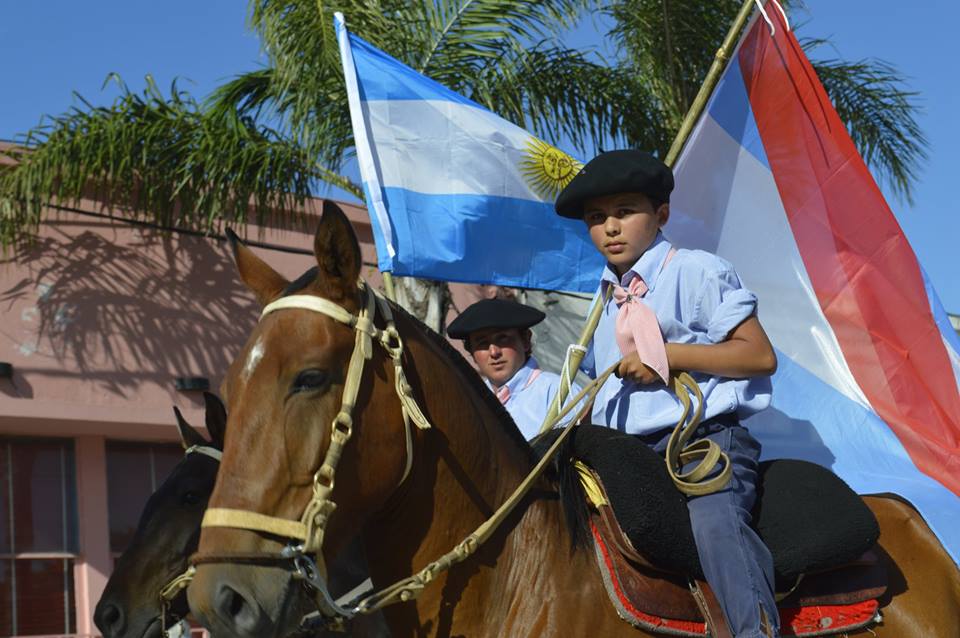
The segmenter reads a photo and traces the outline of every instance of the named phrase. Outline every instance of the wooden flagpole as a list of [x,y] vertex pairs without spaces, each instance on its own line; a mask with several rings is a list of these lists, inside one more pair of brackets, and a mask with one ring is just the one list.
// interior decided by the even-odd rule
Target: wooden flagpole
[[742,5],[725,39],[715,55],[714,59],[702,85],[683,121],[676,137],[664,160],[671,169],[687,141],[694,126],[699,119],[710,97],[729,61],[731,56],[752,13],[753,6],[758,0],[745,0]]
[[381,271],[381,274],[384,286],[384,291],[387,299],[393,302],[396,302],[396,297],[393,279],[391,271]]
[[[664,160],[671,169],[686,143],[694,126],[699,119],[730,58],[751,15],[756,0],[744,0],[744,1],[713,61],[703,82],[681,125],[680,129]],[[577,344],[569,349],[566,355],[565,373],[570,375],[571,381],[581,363],[598,324],[605,302],[599,299],[593,305]],[[562,383],[549,408],[541,429],[542,433],[559,412],[561,406],[566,399],[567,389]]]

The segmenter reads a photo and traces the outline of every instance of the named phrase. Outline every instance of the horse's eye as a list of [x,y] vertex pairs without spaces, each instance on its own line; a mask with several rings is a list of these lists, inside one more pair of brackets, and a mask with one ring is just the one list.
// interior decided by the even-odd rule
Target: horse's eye
[[299,373],[293,383],[291,390],[292,393],[314,390],[319,389],[327,383],[328,375],[326,371],[315,369],[308,369]]
[[201,502],[202,498],[199,492],[193,490],[189,490],[184,493],[181,498],[182,504],[190,506],[195,505]]

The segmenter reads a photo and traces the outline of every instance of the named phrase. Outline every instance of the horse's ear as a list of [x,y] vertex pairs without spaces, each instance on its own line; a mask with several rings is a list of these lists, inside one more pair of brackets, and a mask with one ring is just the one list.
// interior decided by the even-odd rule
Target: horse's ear
[[182,445],[185,450],[194,445],[205,446],[209,444],[199,432],[198,432],[187,422],[178,408],[174,406],[174,411],[176,416],[177,424],[181,439]]
[[261,305],[265,305],[280,295],[283,290],[289,283],[284,277],[275,271],[242,243],[240,239],[232,229],[226,228],[226,234],[230,242],[241,279],[245,284],[256,296]]
[[211,437],[212,446],[222,449],[224,444],[227,415],[225,407],[220,399],[215,395],[205,391],[203,394],[205,405],[205,421],[207,429]]
[[324,200],[322,216],[315,235],[314,250],[318,265],[318,277],[327,283],[336,285],[347,295],[354,290],[360,275],[361,265],[361,256],[359,244],[348,219],[336,203],[330,200]]

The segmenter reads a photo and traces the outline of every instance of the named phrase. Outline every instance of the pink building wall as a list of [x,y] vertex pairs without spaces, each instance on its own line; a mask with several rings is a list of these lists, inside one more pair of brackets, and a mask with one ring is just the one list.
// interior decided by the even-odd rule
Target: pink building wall
[[[228,242],[212,238],[158,230],[87,214],[57,210],[47,216],[33,245],[0,255],[0,360],[14,365],[13,381],[0,379],[0,435],[71,438],[74,442],[78,498],[79,552],[75,563],[74,578],[78,635],[96,635],[91,614],[112,568],[108,537],[105,440],[177,441],[171,406],[178,405],[192,424],[204,423],[200,393],[176,391],[175,376],[207,376],[212,391],[217,392],[224,372],[241,347],[257,319],[259,307],[237,277]],[[312,233],[319,210],[319,201],[312,201],[299,227],[248,228],[248,239],[288,249],[312,250]],[[343,204],[362,244],[365,278],[380,286],[369,222],[364,208]],[[313,256],[254,246],[254,250],[287,278],[295,278],[314,263]],[[494,291],[475,286],[453,286],[454,306],[460,308]],[[108,213],[95,201],[83,201],[73,207],[94,214]]]

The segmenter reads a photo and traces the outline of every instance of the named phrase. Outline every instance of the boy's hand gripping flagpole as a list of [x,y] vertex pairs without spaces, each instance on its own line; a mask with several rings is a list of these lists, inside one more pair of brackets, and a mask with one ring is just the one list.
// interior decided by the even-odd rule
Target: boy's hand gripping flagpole
[[[744,28],[752,13],[753,6],[757,0],[744,0],[742,5],[721,46],[715,56],[713,62],[699,91],[686,115],[679,131],[664,161],[667,165],[672,167],[683,148],[695,124],[700,117],[727,64]],[[574,376],[586,353],[589,344],[597,327],[605,302],[598,297],[592,307],[578,342],[568,349],[562,373],[562,382],[549,408],[541,428],[541,433],[553,427],[556,416],[565,401]]]

